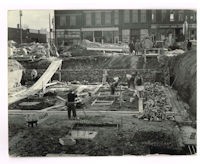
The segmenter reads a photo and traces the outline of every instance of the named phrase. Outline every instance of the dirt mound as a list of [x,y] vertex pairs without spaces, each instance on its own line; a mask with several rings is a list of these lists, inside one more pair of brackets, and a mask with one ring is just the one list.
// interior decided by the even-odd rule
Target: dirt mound
[[[104,53],[95,51],[89,51],[84,47],[77,45],[75,45],[71,47],[67,50],[70,52],[72,53],[70,54],[74,57],[81,56],[92,56],[101,55]],[[62,57],[62,52],[61,55]]]
[[136,69],[138,66],[137,62],[139,57],[135,56],[128,56],[120,55],[117,55],[113,56],[93,56],[77,58],[67,58],[63,60],[62,69],[133,69],[131,68]]
[[197,72],[196,65],[197,67],[196,58],[196,50],[195,50],[184,53],[185,54],[181,55],[176,57],[174,57],[173,62],[170,63],[171,73],[174,77],[174,88],[177,89],[179,94],[183,100],[190,104],[190,110],[194,117],[196,117],[196,83],[197,85],[196,76],[196,70]]
[[30,62],[24,61],[20,61],[20,62],[23,66],[24,68],[29,69],[47,69],[50,64],[51,64],[51,59],[50,61],[47,57],[47,59],[41,59],[37,61],[28,61]]
[[8,60],[8,80],[9,78],[8,85],[8,89],[11,90],[14,88],[21,86],[20,82],[22,77],[22,73],[24,68],[23,67],[18,61],[14,60]]
[[23,68],[23,67],[18,61],[14,60],[8,60],[8,71],[11,71],[9,72],[16,70],[22,70]]

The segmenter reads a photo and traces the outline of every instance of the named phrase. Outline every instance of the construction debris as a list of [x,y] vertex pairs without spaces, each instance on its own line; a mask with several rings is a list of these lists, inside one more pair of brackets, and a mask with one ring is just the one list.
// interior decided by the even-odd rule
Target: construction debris
[[170,57],[171,56],[175,56],[183,54],[185,51],[181,49],[176,49],[172,51],[168,51],[165,55]]
[[123,43],[117,44],[101,43],[96,42],[92,42],[88,40],[83,40],[80,45],[80,46],[85,48],[89,50],[94,50],[96,49],[90,49],[93,48],[97,48],[96,50],[103,50],[101,51],[105,50],[106,52],[106,50],[110,51],[114,50],[112,51],[116,51],[120,50],[124,52],[128,52],[129,48],[127,44]]
[[28,43],[23,43],[17,46],[17,45],[10,41],[8,45],[8,51],[9,57],[13,58],[18,57],[30,58],[35,59],[47,57],[54,56],[59,56],[57,52],[57,49],[54,44],[42,43],[34,43],[36,42]]
[[164,87],[159,83],[157,82],[155,83],[145,83],[145,88],[144,93],[145,96],[144,101],[144,112],[142,116],[139,116],[139,118],[154,121],[159,121],[169,119],[171,119],[171,117],[168,117],[166,112],[170,112],[172,111],[172,107],[170,103],[170,101],[164,91]]
[[62,138],[59,138],[59,143],[64,146],[64,145],[71,146],[76,144],[76,140],[75,140],[70,136],[68,135]]

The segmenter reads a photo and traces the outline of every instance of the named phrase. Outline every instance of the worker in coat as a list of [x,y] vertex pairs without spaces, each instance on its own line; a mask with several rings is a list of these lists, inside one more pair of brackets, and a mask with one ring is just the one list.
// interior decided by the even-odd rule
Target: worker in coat
[[136,73],[136,76],[134,81],[135,87],[136,91],[137,89],[138,97],[141,98],[143,97],[144,83],[142,75],[140,73]]

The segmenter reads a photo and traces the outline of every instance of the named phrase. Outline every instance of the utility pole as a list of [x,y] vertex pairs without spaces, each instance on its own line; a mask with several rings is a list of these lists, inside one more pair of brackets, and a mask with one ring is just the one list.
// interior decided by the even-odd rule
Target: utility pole
[[20,42],[22,45],[22,24],[21,23],[22,11],[21,10],[19,11],[20,17]]
[[189,26],[187,20],[187,16],[185,16],[185,20],[183,24],[183,31],[185,38],[185,40],[189,39],[188,32],[189,31],[188,28]]
[[49,33],[50,41],[49,42],[51,46],[51,17],[49,12]]

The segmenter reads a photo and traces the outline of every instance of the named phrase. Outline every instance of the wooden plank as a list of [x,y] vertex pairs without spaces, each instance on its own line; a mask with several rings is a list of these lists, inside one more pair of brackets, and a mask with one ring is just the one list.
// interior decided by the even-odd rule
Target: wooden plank
[[43,89],[43,85],[44,87],[49,81],[59,67],[62,62],[61,58],[56,60],[52,61],[48,68],[47,69],[36,83],[25,91],[23,92],[18,93],[20,94],[15,95],[15,97],[9,96],[8,100],[8,104],[11,104],[18,101],[23,99],[27,97],[35,94],[42,89]]
[[54,85],[58,83],[59,82],[51,82],[53,83],[48,83],[44,86],[46,87]]
[[193,154],[191,149],[189,144],[188,147],[190,154]]
[[139,113],[143,113],[144,112],[143,109],[143,99],[141,98],[139,98],[138,103]]
[[191,149],[192,149],[194,155],[196,153],[195,146],[193,145],[191,145]]
[[104,51],[117,52],[123,52],[123,49],[119,48],[120,49],[116,48],[109,48],[101,47],[103,48],[99,47],[101,48],[95,47],[87,47],[87,50],[100,51]]
[[96,101],[93,105],[94,106],[108,106],[113,105],[111,104],[115,101],[104,102],[100,102]]

